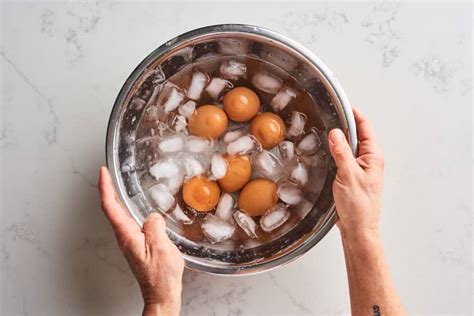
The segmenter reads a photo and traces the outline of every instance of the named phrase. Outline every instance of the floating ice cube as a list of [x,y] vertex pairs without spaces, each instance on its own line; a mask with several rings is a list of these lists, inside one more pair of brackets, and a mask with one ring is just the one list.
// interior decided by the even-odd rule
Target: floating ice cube
[[150,97],[147,102],[147,105],[153,105],[157,103],[157,100],[160,92],[163,87],[162,85],[156,85],[156,86],[153,91],[152,95]]
[[240,211],[233,212],[233,216],[235,220],[241,229],[251,238],[258,238],[257,234],[256,233],[257,225],[253,219],[252,217],[247,214]]
[[235,229],[234,225],[212,214],[207,214],[201,226],[202,230],[204,234],[212,243],[216,243],[221,242],[230,238],[231,238],[234,233]]
[[121,171],[124,173],[126,173],[134,171],[135,169],[133,162],[133,156],[128,156],[123,162],[121,166]]
[[162,178],[175,177],[180,174],[180,167],[175,161],[171,159],[167,159],[167,160],[160,161],[153,165],[149,170],[150,174],[156,179],[158,180]]
[[307,118],[306,114],[297,111],[293,111],[291,117],[291,124],[287,134],[287,138],[294,139],[300,136],[304,131],[304,129]]
[[231,155],[241,154],[245,154],[251,150],[255,147],[255,143],[254,139],[250,136],[248,135],[244,135],[246,136],[242,136],[235,140],[231,142],[227,145],[227,153]]
[[199,153],[207,151],[211,149],[212,145],[212,141],[202,138],[195,136],[188,136],[186,142],[186,146],[189,152],[195,153]]
[[206,91],[209,95],[209,96],[215,100],[218,100],[225,88],[230,89],[234,86],[233,85],[230,81],[220,78],[213,78],[207,87],[206,86]]
[[182,209],[179,204],[177,204],[171,213],[171,216],[177,221],[184,224],[190,224],[194,221],[186,215]]
[[278,146],[280,153],[281,156],[283,161],[286,162],[290,161],[294,156],[294,145],[292,142],[288,141],[282,141]]
[[254,162],[254,166],[257,171],[264,177],[274,179],[281,173],[282,169],[282,165],[279,159],[272,153],[268,151],[264,150],[255,156]]
[[238,61],[234,60],[229,60],[224,62],[223,62],[220,67],[220,72],[223,77],[229,79],[233,80],[237,80],[239,78],[246,78],[246,75],[247,69],[246,65]]
[[296,147],[296,151],[298,154],[302,154],[311,155],[316,153],[320,147],[321,146],[321,142],[316,130],[312,129],[300,142]]
[[279,112],[283,110],[291,101],[293,99],[297,96],[296,91],[288,87],[283,87],[273,98],[270,103],[272,107],[275,112]]
[[171,194],[177,194],[180,189],[183,183],[184,174],[180,170],[180,173],[174,177],[172,177],[166,178],[166,184]]
[[300,190],[294,185],[288,182],[282,182],[278,187],[277,194],[280,199],[284,202],[290,205],[295,205],[299,203],[302,199],[302,194]]
[[264,92],[266,92],[272,94],[276,94],[280,89],[282,85],[282,80],[279,78],[265,71],[261,71],[254,75],[252,79],[252,83],[255,87]]
[[229,194],[224,192],[221,196],[216,208],[215,215],[220,218],[224,220],[229,221],[232,217],[233,210],[234,204],[235,203],[233,197]]
[[225,55],[229,55],[244,54],[248,51],[248,41],[242,39],[232,38],[221,38],[223,39],[219,39],[218,44],[220,53]]
[[186,179],[189,179],[193,177],[204,173],[205,171],[204,167],[203,166],[200,161],[199,161],[193,157],[189,156],[185,157],[184,156],[183,163],[185,171],[185,175]]
[[304,163],[300,161],[298,161],[296,165],[292,170],[290,176],[290,180],[291,180],[301,186],[304,186],[308,181],[308,172],[306,167]]
[[130,108],[134,109],[138,111],[139,111],[145,106],[146,102],[146,101],[138,97],[134,97],[131,101],[130,104]]
[[184,139],[182,135],[178,134],[179,135],[174,135],[163,139],[161,140],[160,141],[158,146],[161,151],[165,153],[170,153],[182,151],[184,148],[185,142],[184,144]]
[[165,184],[159,183],[150,188],[148,192],[151,198],[156,204],[159,209],[164,212],[167,212],[173,205],[175,201],[175,200],[169,189]]
[[201,97],[201,94],[205,86],[209,81],[209,78],[207,74],[197,71],[193,73],[190,85],[187,91],[187,94],[188,98],[192,99],[197,100]]
[[289,219],[290,213],[288,209],[288,206],[282,203],[279,203],[266,212],[260,219],[260,226],[263,231],[269,232],[279,227]]
[[225,133],[223,137],[223,139],[224,143],[228,143],[232,142],[245,134],[246,132],[244,128],[236,128]]
[[221,179],[222,178],[226,175],[227,171],[227,162],[222,156],[218,154],[214,154],[211,159],[211,172],[213,176],[217,179]]
[[169,83],[165,85],[165,86],[161,92],[159,97],[158,100],[158,104],[164,108],[165,112],[170,112],[174,110],[180,105],[184,98],[184,93],[179,90],[178,89],[175,85]]
[[172,125],[175,131],[180,132],[184,132],[186,131],[187,123],[186,119],[184,116],[178,115],[174,117],[174,118],[171,125]]
[[178,111],[178,113],[186,118],[189,118],[194,112],[196,108],[196,102],[192,100],[189,100],[183,104],[179,106]]

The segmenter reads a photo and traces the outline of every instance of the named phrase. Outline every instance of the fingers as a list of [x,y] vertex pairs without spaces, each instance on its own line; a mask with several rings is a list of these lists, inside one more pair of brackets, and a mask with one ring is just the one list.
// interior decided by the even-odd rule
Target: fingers
[[355,167],[357,165],[351,149],[349,145],[343,132],[339,129],[332,129],[329,134],[329,145],[330,151],[336,163],[338,170],[338,174],[340,173],[344,175],[351,172]]
[[373,127],[364,114],[357,109],[353,107],[353,111],[357,127],[357,135],[359,140],[359,144],[358,155],[360,156],[368,154],[374,154],[377,150],[375,134]]
[[166,226],[165,221],[161,215],[155,212],[150,214],[143,226],[143,231],[145,235],[147,242],[152,249],[157,249],[167,245],[170,241],[166,233]]
[[126,234],[132,232],[140,231],[140,228],[136,222],[129,216],[127,211],[118,200],[111,176],[106,167],[101,167],[100,170],[99,182],[98,186],[101,198],[102,206],[104,213],[111,224],[114,230],[118,234]]

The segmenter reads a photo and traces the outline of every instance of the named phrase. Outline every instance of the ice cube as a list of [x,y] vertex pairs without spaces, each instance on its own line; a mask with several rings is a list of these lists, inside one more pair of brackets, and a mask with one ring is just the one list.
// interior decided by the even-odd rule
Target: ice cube
[[211,243],[216,243],[221,242],[230,238],[231,238],[234,233],[235,229],[235,225],[232,224],[212,214],[207,214],[201,226],[204,235],[209,239]]
[[173,205],[175,201],[174,197],[173,196],[166,185],[161,183],[160,183],[151,187],[148,191],[149,194],[151,198],[156,204],[159,209],[164,212],[167,212]]
[[307,118],[306,114],[297,111],[293,111],[291,115],[291,124],[287,134],[287,138],[294,139],[300,136],[304,131],[304,129]]
[[188,98],[196,100],[200,99],[201,95],[202,92],[205,86],[209,81],[209,79],[208,75],[199,71],[197,71],[193,73],[190,85],[187,91],[187,94]]
[[182,209],[179,204],[177,204],[171,213],[171,216],[177,221],[183,224],[185,224],[187,225],[192,223],[194,221],[186,215]]
[[294,156],[294,145],[292,142],[288,141],[282,141],[278,146],[279,151],[283,161],[286,162],[290,161]]
[[180,105],[184,98],[184,93],[179,90],[178,89],[174,84],[168,83],[164,86],[164,87],[158,99],[158,104],[164,108],[165,112],[170,112],[174,110]]
[[282,85],[282,80],[266,71],[262,71],[255,74],[252,79],[252,83],[255,87],[264,92],[266,92],[272,94],[276,94],[280,89]]
[[189,136],[186,141],[186,145],[189,152],[195,153],[199,153],[207,151],[211,149],[212,145],[212,141],[202,138],[195,136]]
[[165,159],[167,160],[160,161],[153,165],[149,170],[150,174],[156,179],[158,180],[162,178],[175,177],[180,174],[180,167],[174,160],[170,159]]
[[209,84],[206,88],[206,91],[212,99],[217,100],[218,100],[225,88],[230,89],[234,86],[233,85],[230,81],[220,78],[213,78]]
[[183,150],[185,145],[183,136],[181,134],[177,134],[163,139],[161,140],[160,141],[158,146],[161,151],[165,153],[171,153],[178,152]]
[[300,161],[298,161],[296,165],[292,170],[290,176],[290,180],[301,186],[304,186],[308,181],[308,172],[306,167],[304,163]]
[[178,113],[186,118],[189,118],[194,112],[196,108],[196,102],[192,100],[189,100],[183,104],[179,106],[178,111]]
[[218,40],[218,45],[220,49],[220,53],[226,55],[230,55],[245,54],[248,50],[248,41],[244,40],[245,39],[229,38],[222,38]]
[[278,92],[273,98],[270,103],[272,107],[275,112],[279,112],[283,110],[291,101],[293,99],[297,96],[296,91],[288,87],[283,87]]
[[146,101],[138,97],[134,97],[131,101],[130,104],[130,108],[135,110],[139,111],[145,106],[146,102]]
[[227,145],[227,153],[231,155],[241,154],[245,154],[251,150],[255,147],[255,143],[254,139],[250,136],[248,135],[244,135],[246,136],[242,136],[235,140],[231,142]]
[[223,140],[226,144],[231,142],[237,139],[245,134],[246,132],[244,128],[236,128],[225,133],[223,137]]
[[224,192],[221,196],[216,208],[215,215],[220,218],[224,220],[228,221],[232,218],[233,208],[235,203],[233,197],[229,194]]
[[214,178],[219,179],[223,178],[226,175],[227,171],[227,162],[222,156],[218,154],[214,154],[211,159],[211,172],[214,177]]
[[246,65],[238,61],[234,60],[229,60],[224,62],[223,62],[220,67],[220,72],[223,77],[229,79],[233,80],[237,80],[239,78],[246,78],[246,75],[247,69]]
[[311,155],[316,153],[320,147],[321,146],[321,142],[316,130],[312,129],[300,142],[296,147],[296,151],[298,154],[302,154]]
[[247,214],[240,211],[233,212],[233,216],[235,220],[241,229],[251,238],[258,238],[257,234],[256,233],[257,225],[253,219],[252,217]]
[[204,173],[205,171],[204,167],[203,166],[200,161],[199,161],[193,157],[189,156],[185,157],[184,156],[183,163],[185,171],[185,175],[186,179],[189,179],[193,177]]
[[279,227],[289,219],[290,213],[288,209],[288,206],[282,203],[279,203],[266,212],[260,219],[260,226],[263,231],[269,232]]
[[274,179],[281,173],[282,169],[282,165],[279,159],[272,153],[268,151],[264,150],[258,153],[255,157],[254,162],[254,166],[257,171],[264,177]]
[[278,187],[277,194],[280,199],[287,204],[291,205],[295,205],[299,203],[302,199],[302,194],[300,190],[295,185],[288,182],[282,182]]
[[180,173],[174,177],[172,177],[166,178],[166,184],[171,194],[177,194],[180,189],[183,183],[183,179],[184,177],[183,172],[180,171]]
[[128,156],[123,162],[121,166],[121,171],[124,173],[128,173],[134,171],[135,169],[133,161],[133,156]]
[[186,132],[187,122],[185,117],[181,115],[178,115],[174,117],[174,118],[171,125],[172,125],[175,131],[180,132]]

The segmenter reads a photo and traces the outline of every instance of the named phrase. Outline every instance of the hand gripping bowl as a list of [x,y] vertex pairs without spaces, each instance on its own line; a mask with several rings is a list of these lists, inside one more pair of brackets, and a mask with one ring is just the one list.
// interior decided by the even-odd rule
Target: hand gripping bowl
[[204,239],[194,238],[192,234],[165,214],[168,234],[184,255],[186,266],[191,269],[222,275],[238,275],[262,272],[278,267],[299,257],[320,241],[335,224],[336,216],[332,192],[332,184],[335,177],[336,169],[334,162],[328,153],[327,132],[334,128],[341,128],[347,136],[355,153],[357,144],[356,127],[349,102],[342,88],[330,71],[312,52],[296,42],[278,33],[255,26],[245,25],[226,24],[206,27],[187,32],[167,42],[149,54],[130,75],[121,90],[116,100],[110,117],[107,134],[106,147],[107,162],[121,199],[137,222],[142,225],[149,213],[154,210],[149,202],[135,170],[135,161],[137,154],[135,133],[139,120],[153,93],[153,82],[163,82],[184,67],[197,61],[217,55],[232,56],[240,58],[257,58],[281,69],[294,79],[311,97],[316,105],[304,110],[310,120],[316,121],[321,134],[322,147],[319,152],[319,162],[315,172],[310,173],[310,188],[306,193],[313,202],[302,206],[298,211],[300,216],[281,227],[272,237],[261,242],[239,243],[211,244]]

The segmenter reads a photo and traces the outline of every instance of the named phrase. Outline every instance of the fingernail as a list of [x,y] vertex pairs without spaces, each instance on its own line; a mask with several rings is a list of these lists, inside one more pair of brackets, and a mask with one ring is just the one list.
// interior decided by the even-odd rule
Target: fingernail
[[159,213],[153,212],[149,214],[147,218],[147,220],[158,217],[159,215],[157,214]]
[[330,141],[334,144],[338,144],[344,141],[345,139],[345,137],[343,133],[340,129],[332,129],[330,133]]

